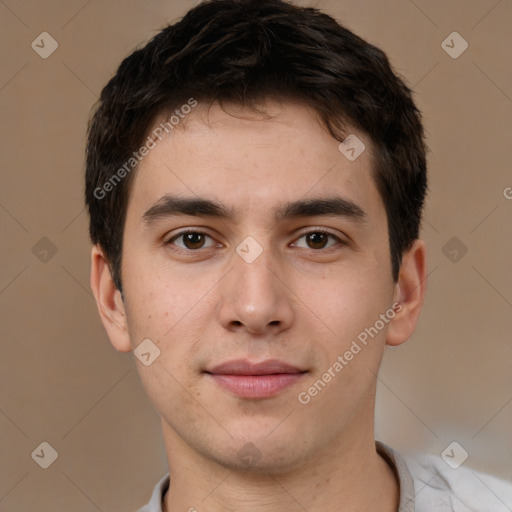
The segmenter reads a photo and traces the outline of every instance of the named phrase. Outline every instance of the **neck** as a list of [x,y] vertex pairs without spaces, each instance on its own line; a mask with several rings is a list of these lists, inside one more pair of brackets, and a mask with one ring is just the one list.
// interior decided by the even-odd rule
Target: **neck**
[[164,434],[170,465],[170,486],[164,501],[163,512],[206,510],[210,512],[242,511],[247,512],[270,512],[286,510],[292,512],[357,512],[378,510],[382,512],[394,512],[398,511],[399,487],[394,471],[375,449],[373,427],[363,436],[360,429],[353,432],[344,431],[341,439],[336,438],[312,458],[299,464],[292,470],[275,474],[226,467],[193,451],[174,431],[164,424]]

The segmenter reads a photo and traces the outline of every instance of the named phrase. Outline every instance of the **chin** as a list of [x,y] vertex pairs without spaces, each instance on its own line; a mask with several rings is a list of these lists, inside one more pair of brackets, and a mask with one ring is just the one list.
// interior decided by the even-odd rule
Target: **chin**
[[233,440],[229,447],[222,448],[214,453],[210,452],[207,456],[214,459],[218,463],[231,471],[242,472],[255,475],[277,476],[290,473],[306,462],[308,453],[304,449],[303,443],[297,442],[294,437],[290,435],[272,439],[268,439],[268,429],[265,434],[251,438],[247,434],[241,439]]
[[245,446],[240,449],[244,451],[243,457],[237,453],[232,457],[227,460],[218,460],[217,462],[231,471],[262,477],[287,475],[296,470],[303,457],[298,454],[285,453],[282,457],[270,451],[264,450],[259,453],[252,456],[247,455],[248,449]]

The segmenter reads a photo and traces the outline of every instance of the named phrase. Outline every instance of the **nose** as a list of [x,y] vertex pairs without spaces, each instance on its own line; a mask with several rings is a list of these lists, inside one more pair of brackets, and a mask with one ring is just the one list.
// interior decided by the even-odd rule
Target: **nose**
[[260,256],[250,263],[235,253],[233,257],[233,267],[226,277],[220,284],[220,291],[221,298],[217,312],[221,325],[229,331],[242,331],[254,335],[274,335],[289,328],[292,324],[294,315],[291,290],[283,283],[282,276],[278,277],[277,265],[273,261],[269,250],[264,250]]

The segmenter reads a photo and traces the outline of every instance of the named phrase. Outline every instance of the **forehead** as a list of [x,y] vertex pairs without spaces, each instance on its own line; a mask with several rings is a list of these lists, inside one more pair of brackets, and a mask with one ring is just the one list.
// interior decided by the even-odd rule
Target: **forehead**
[[[215,104],[208,107],[199,106],[181,120],[179,125],[155,144],[139,165],[131,187],[127,216],[136,214],[140,217],[152,205],[165,195],[176,195],[208,197],[223,203],[234,213],[234,217],[273,215],[278,204],[314,197],[342,196],[363,207],[367,213],[377,215],[385,213],[372,176],[373,148],[368,136],[355,130],[346,130],[351,134],[354,150],[350,151],[331,136],[312,110],[300,104],[268,102],[262,108],[264,115],[236,106],[221,107]],[[363,151],[354,160],[355,151]],[[155,125],[165,121],[162,117]]]

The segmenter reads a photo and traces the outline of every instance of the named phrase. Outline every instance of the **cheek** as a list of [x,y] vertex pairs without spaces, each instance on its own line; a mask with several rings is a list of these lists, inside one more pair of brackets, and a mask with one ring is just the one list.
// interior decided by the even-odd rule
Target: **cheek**
[[123,280],[125,295],[127,299],[127,312],[130,334],[135,337],[141,336],[163,341],[181,331],[192,313],[200,307],[206,291],[213,286],[207,275],[198,276],[196,271],[194,275],[172,268],[164,257],[156,264],[157,258],[141,255],[134,257],[123,266]]
[[362,271],[353,267],[339,272],[335,270],[328,275],[316,276],[307,278],[301,277],[294,286],[298,296],[304,298],[305,303],[319,322],[327,327],[334,344],[342,346],[356,337],[360,332],[374,323],[389,306],[389,301],[392,296],[391,280],[384,279],[384,272],[367,267]]
[[[311,286],[300,291],[301,296],[307,297],[307,305],[311,312],[308,322],[323,326],[323,336],[316,336],[315,351],[318,355],[318,363],[314,373],[302,389],[304,400],[310,400],[308,407],[317,408],[323,412],[318,415],[327,421],[337,422],[342,409],[346,414],[366,397],[371,396],[385,344],[387,324],[381,326],[380,315],[385,313],[390,306],[389,299],[390,289],[382,280],[378,282],[379,274],[370,270],[360,274],[355,270],[344,278],[331,276],[324,279],[321,286]],[[377,321],[380,329],[372,329]],[[310,323],[305,329],[313,330]]]

